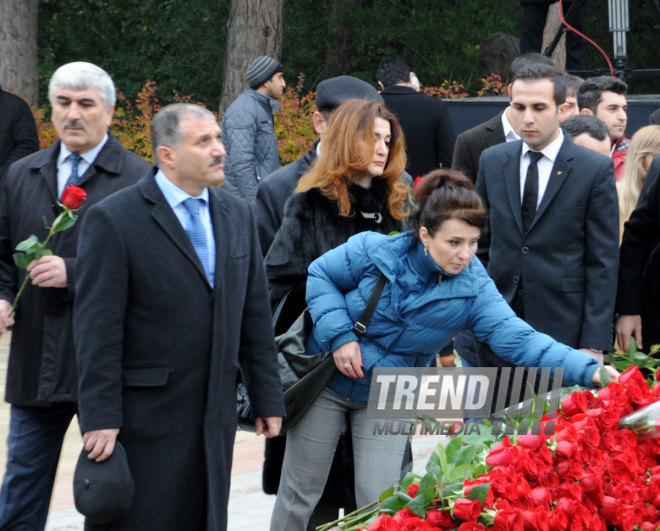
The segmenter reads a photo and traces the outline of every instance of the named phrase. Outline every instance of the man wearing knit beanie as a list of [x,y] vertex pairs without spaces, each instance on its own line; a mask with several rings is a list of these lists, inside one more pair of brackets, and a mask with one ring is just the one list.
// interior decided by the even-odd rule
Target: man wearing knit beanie
[[286,85],[283,75],[283,66],[273,58],[266,56],[260,56],[251,61],[245,75],[248,86],[226,111],[221,124],[224,145],[227,152],[225,168],[226,176],[223,185],[226,189],[253,203],[261,179],[279,168],[279,156],[273,121],[273,115],[280,107],[276,100],[280,98]]

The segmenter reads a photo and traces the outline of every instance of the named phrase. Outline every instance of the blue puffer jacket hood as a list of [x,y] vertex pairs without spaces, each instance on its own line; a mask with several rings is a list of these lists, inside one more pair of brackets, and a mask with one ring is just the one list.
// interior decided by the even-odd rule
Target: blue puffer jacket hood
[[570,384],[591,385],[591,378],[598,364],[593,357],[558,343],[548,336],[537,332],[517,317],[501,296],[479,260],[475,256],[463,271],[456,275],[446,275],[423,250],[422,245],[410,232],[388,237],[381,234],[366,232],[352,237],[344,244],[323,255],[310,265],[307,286],[307,303],[315,325],[308,339],[308,351],[312,354],[337,348],[346,342],[358,339],[353,330],[354,322],[360,318],[381,272],[388,279],[366,333],[359,341],[366,378],[359,380],[349,379],[337,371],[328,385],[337,393],[356,402],[367,401],[373,367],[405,367],[428,366],[436,353],[460,330],[471,329],[477,339],[488,343],[497,354],[516,365],[548,367],[564,366],[564,380]]

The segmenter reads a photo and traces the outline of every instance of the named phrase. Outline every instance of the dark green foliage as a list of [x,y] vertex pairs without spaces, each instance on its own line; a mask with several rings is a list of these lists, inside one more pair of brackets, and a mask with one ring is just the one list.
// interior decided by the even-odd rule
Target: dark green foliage
[[[304,91],[313,89],[321,79],[341,73],[353,75],[374,84],[378,63],[386,56],[400,55],[407,61],[425,86],[440,86],[445,79],[459,82],[472,93],[481,87],[480,79],[485,75],[480,64],[481,45],[495,32],[501,31],[518,37],[520,29],[522,10],[518,0],[284,0],[283,61],[288,82],[295,85],[299,74],[304,73]],[[47,80],[57,66],[72,60],[89,60],[108,70],[127,98],[134,99],[147,79],[157,82],[160,102],[168,103],[174,99],[173,90],[217,109],[221,90],[230,0],[39,0],[40,99],[45,102]],[[660,68],[656,42],[658,37],[644,0],[629,0],[631,32],[628,36],[629,68]],[[612,37],[608,30],[608,0],[590,0],[586,32],[612,55]],[[630,81],[630,92],[659,92],[660,79],[656,77]],[[589,44],[588,68],[606,68],[605,59]]]
[[214,108],[219,103],[227,29],[226,24],[230,1],[175,0],[41,0],[39,4],[39,50],[41,87],[40,92],[41,102],[46,100],[48,78],[58,66],[69,61],[86,60],[102,66],[113,78],[118,89],[131,99],[141,90],[146,80],[157,81],[160,95],[166,102],[175,90],[184,95],[188,94]]

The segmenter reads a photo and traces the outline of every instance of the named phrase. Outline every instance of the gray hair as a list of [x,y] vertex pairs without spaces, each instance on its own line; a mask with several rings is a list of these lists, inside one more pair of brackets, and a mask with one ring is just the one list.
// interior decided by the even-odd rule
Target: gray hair
[[176,150],[181,146],[182,134],[180,128],[181,121],[193,118],[209,118],[216,119],[212,112],[205,108],[195,104],[185,103],[175,103],[163,107],[154,117],[151,123],[151,139],[156,165],[160,163],[157,153],[158,147],[165,146]]
[[116,101],[116,93],[114,84],[108,73],[101,68],[93,64],[86,62],[72,62],[59,67],[51,77],[49,85],[49,99],[52,105],[54,103],[55,93],[59,87],[67,87],[82,90],[92,87],[98,89],[104,104],[106,110],[115,105]]

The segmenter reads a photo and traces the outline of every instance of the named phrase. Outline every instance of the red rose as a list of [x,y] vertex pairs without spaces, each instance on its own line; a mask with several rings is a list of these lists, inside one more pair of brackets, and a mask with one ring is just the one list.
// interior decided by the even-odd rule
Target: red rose
[[418,516],[406,507],[405,507],[394,515],[394,520],[401,526],[403,526],[406,519],[413,518]]
[[566,512],[557,507],[554,510],[550,511],[550,515],[548,520],[549,528],[555,531],[562,531],[568,529],[568,517]]
[[412,498],[415,498],[417,494],[419,488],[419,484],[416,483],[412,483],[408,488],[407,494]]
[[476,521],[481,512],[482,506],[480,500],[470,500],[466,498],[459,498],[455,500],[453,508],[453,513],[456,518],[465,522],[470,521]]
[[544,439],[541,435],[527,434],[518,435],[517,439],[517,443],[519,446],[534,450],[540,446]]
[[551,500],[551,494],[548,488],[544,487],[536,487],[531,490],[530,496],[530,500],[535,506],[540,507],[549,507]]
[[[575,391],[561,402],[562,413],[566,417],[570,417],[578,413],[581,413],[586,411],[588,407],[588,399],[585,392]],[[592,394],[587,391],[586,393]]]
[[609,496],[605,496],[601,502],[599,507],[601,516],[607,520],[613,521],[615,519],[620,508],[619,504],[615,498]]
[[475,522],[465,522],[458,527],[458,531],[486,531],[486,527],[481,523]]
[[571,457],[575,452],[576,447],[573,443],[566,441],[558,441],[556,448],[556,456],[562,458],[567,459]]
[[417,516],[413,516],[415,517],[406,518],[403,523],[402,530],[408,531],[430,530],[431,526],[426,522],[422,520]]
[[425,517],[425,521],[430,525],[435,527],[451,529],[455,527],[455,523],[453,519],[449,510],[444,510],[432,509],[427,512]]
[[401,528],[390,515],[382,514],[367,527],[367,531],[400,531]]
[[502,500],[497,502],[497,511],[494,520],[493,531],[523,531],[523,516],[521,510],[512,506],[504,500]]
[[87,196],[87,193],[82,188],[71,185],[68,185],[62,193],[61,202],[64,206],[72,210],[78,209]]

